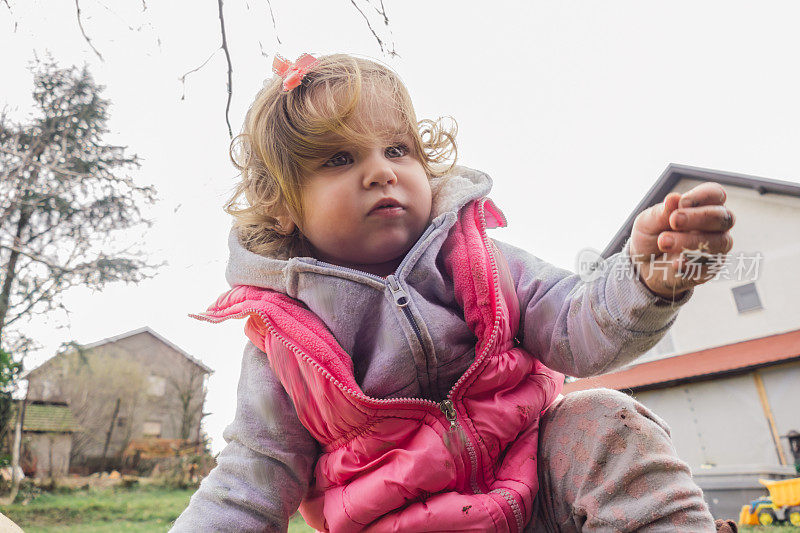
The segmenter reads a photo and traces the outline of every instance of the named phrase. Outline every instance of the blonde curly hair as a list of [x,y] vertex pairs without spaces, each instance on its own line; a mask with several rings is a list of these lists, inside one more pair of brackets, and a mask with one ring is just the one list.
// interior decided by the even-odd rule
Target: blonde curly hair
[[232,216],[242,244],[253,253],[284,258],[311,255],[311,246],[298,228],[288,234],[282,231],[278,217],[289,214],[294,220],[303,221],[302,188],[304,179],[316,165],[330,157],[344,144],[363,145],[388,132],[375,131],[372,123],[366,128],[358,122],[357,110],[373,106],[393,106],[412,140],[411,150],[421,163],[429,178],[442,177],[454,166],[457,154],[455,140],[457,128],[453,120],[417,120],[408,91],[395,72],[378,62],[343,54],[321,56],[299,86],[290,91],[283,91],[281,78],[277,75],[267,81],[248,110],[242,132],[231,141],[230,157],[242,176],[224,210]]

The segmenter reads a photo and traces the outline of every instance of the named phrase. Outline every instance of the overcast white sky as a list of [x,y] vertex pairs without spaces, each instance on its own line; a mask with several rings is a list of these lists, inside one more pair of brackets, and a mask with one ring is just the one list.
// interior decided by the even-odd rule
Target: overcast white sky
[[[800,182],[800,70],[799,1],[598,1],[504,2],[385,0],[398,58],[386,59],[350,0],[272,0],[281,42],[278,46],[265,2],[226,2],[229,41],[234,60],[233,127],[238,130],[249,102],[269,73],[274,52],[293,59],[301,53],[349,52],[387,60],[407,82],[420,118],[450,115],[458,120],[460,163],[487,171],[496,180],[492,198],[506,213],[511,226],[493,234],[555,264],[572,269],[577,251],[585,247],[603,248],[669,162]],[[239,365],[245,340],[240,321],[215,326],[190,320],[186,313],[203,310],[227,287],[223,275],[227,256],[226,237],[231,222],[220,209],[237,176],[228,159],[228,136],[223,115],[226,95],[224,58],[220,51],[203,70],[189,76],[185,101],[178,76],[202,63],[220,42],[216,2],[148,2],[144,13],[141,3],[82,0],[84,26],[106,61],[101,63],[80,35],[72,2],[11,2],[12,10],[0,5],[1,102],[25,113],[30,103],[31,77],[25,66],[35,53],[50,52],[62,65],[87,63],[113,103],[110,140],[128,146],[144,160],[136,180],[157,187],[161,201],[147,213],[156,223],[142,238],[154,261],[168,261],[156,277],[137,286],[111,285],[100,294],[75,289],[64,296],[72,316],[35,317],[25,330],[45,347],[27,360],[28,369],[37,366],[68,339],[87,344],[147,325],[215,369],[207,397],[205,426],[217,452],[224,444],[221,431],[233,417]],[[259,39],[270,58],[259,55]]]

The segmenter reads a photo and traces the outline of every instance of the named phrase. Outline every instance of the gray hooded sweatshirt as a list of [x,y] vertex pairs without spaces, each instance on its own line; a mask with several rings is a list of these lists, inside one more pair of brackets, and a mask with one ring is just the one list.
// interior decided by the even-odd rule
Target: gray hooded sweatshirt
[[[235,230],[229,236],[230,257],[226,275],[231,286],[250,285],[281,292],[303,303],[325,323],[339,343],[353,359],[355,379],[367,395],[378,398],[424,398],[440,402],[474,359],[474,337],[454,296],[453,283],[443,268],[442,245],[462,206],[489,193],[492,181],[485,173],[456,166],[449,176],[432,180],[433,202],[430,224],[393,274],[385,278],[323,262],[309,257],[266,257],[249,252],[240,243]],[[601,264],[601,275],[590,281],[554,266],[518,248],[495,240],[509,267],[516,286],[521,315],[518,338],[523,347],[550,368],[571,376],[585,377],[602,373],[626,364],[656,344],[671,326],[679,308],[691,297],[692,289],[675,302],[656,296],[634,274],[627,246]],[[243,356],[235,419],[223,432],[227,445],[217,458],[218,464],[204,480],[173,528],[177,532],[220,531],[284,531],[308,488],[319,447],[299,421],[292,402],[270,367],[266,354],[249,342]],[[409,304],[399,308],[394,298],[400,289],[408,296]]]

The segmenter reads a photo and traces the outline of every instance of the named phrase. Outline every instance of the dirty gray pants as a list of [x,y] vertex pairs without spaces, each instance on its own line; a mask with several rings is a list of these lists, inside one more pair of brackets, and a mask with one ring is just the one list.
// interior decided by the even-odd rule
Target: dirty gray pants
[[701,491],[693,481],[688,466],[677,458],[666,423],[642,405],[626,395],[609,389],[595,389],[568,394],[556,402],[542,415],[539,438],[539,492],[534,503],[533,518],[526,531],[539,533],[604,532],[627,532],[631,531],[704,533],[715,531],[714,522],[703,499]]

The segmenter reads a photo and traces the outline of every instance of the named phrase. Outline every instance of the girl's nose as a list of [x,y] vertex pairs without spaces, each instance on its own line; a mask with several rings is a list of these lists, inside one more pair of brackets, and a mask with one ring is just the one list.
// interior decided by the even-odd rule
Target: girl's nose
[[383,186],[397,183],[397,177],[390,165],[388,161],[382,161],[378,161],[368,162],[364,175],[364,186],[368,188],[374,185]]

